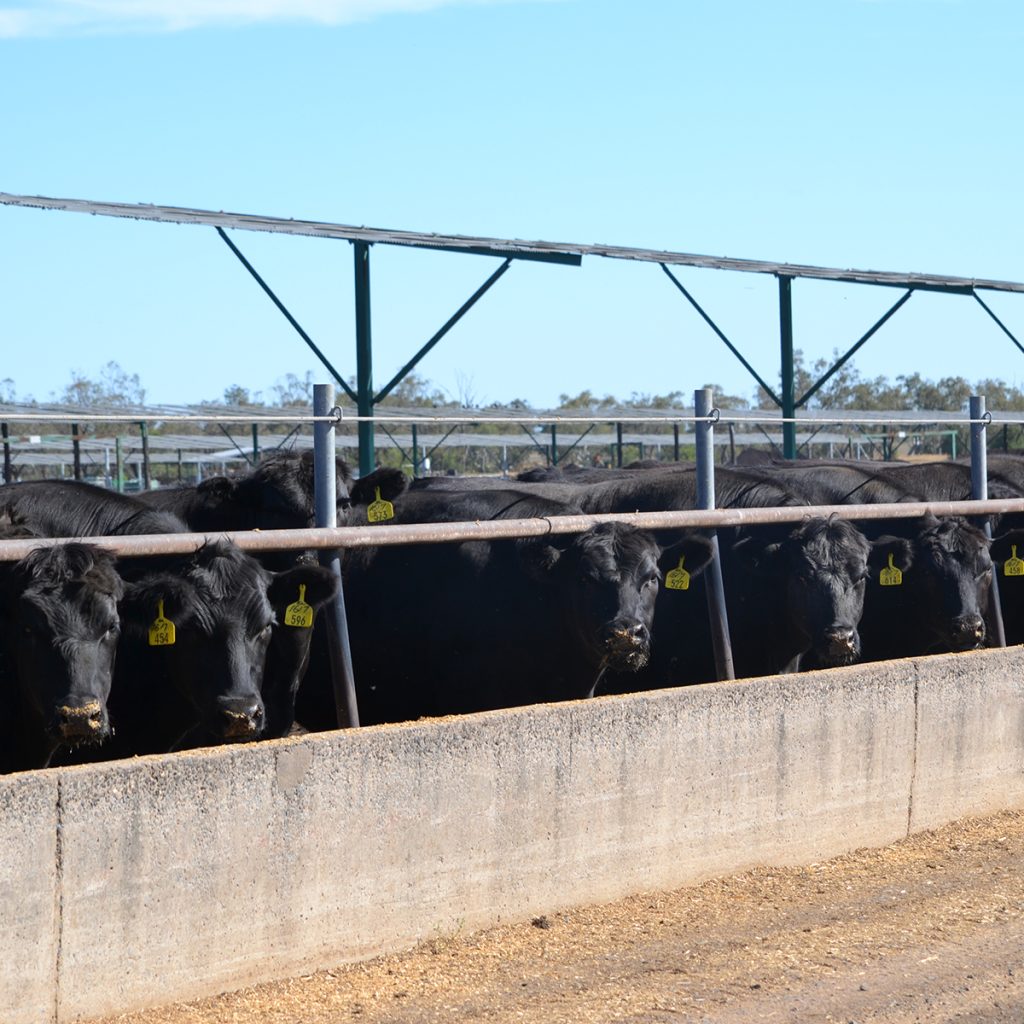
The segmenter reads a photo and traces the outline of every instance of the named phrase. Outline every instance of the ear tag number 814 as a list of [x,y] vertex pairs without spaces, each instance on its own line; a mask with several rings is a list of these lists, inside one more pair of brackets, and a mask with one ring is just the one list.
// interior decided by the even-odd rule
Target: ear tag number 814
[[367,508],[367,518],[370,523],[375,523],[390,520],[394,518],[394,507],[392,503],[386,500],[381,499],[380,488],[376,486],[375,490],[376,500],[370,503]]
[[306,585],[300,583],[298,600],[287,606],[285,610],[284,624],[291,627],[300,628],[309,628],[313,625],[314,613],[312,607],[305,602]]
[[888,567],[881,570],[879,574],[879,582],[881,586],[898,586],[902,585],[903,577],[902,571],[893,565],[893,554],[889,552],[888,559]]
[[681,590],[688,590],[690,585],[690,575],[688,571],[683,568],[685,559],[685,556],[681,557],[677,568],[667,573],[665,577],[664,585],[666,589]]
[[1005,561],[1003,571],[1005,576],[1024,576],[1024,562],[1017,557],[1017,545],[1011,545],[1011,557]]
[[164,616],[164,603],[162,599],[158,601],[158,616],[150,626],[148,632],[148,646],[167,646],[174,645],[176,641],[176,631],[174,623]]

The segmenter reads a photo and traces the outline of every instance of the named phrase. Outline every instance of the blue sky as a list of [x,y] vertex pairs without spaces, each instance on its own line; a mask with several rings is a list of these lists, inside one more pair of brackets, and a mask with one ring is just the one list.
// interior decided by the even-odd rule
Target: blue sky
[[[7,99],[0,141],[0,192],[185,206],[412,230],[635,246],[831,266],[1024,280],[1024,199],[1021,191],[1024,9],[1009,0],[720,0],[476,0],[61,0],[0,3],[0,91]],[[212,230],[0,207],[0,330],[5,338],[3,376],[40,400],[62,390],[74,368],[95,376],[111,358],[140,377],[152,402],[186,402],[218,397],[229,384],[266,391],[286,373],[319,372],[315,359]],[[522,398],[543,409],[565,393],[687,393],[709,381],[748,395],[754,384],[655,266],[587,258],[579,269],[518,263],[420,366],[418,372],[451,395],[484,403]],[[971,299],[921,293],[862,350],[855,363],[864,374],[989,377],[1024,383],[1024,358]],[[381,387],[493,270],[492,258],[372,249],[374,377]],[[352,252],[348,243],[235,232],[234,240],[344,375],[354,374]],[[779,374],[777,288],[773,277],[683,269],[679,277],[768,381]],[[848,348],[900,294],[888,289],[797,281],[793,288],[796,344],[811,359]],[[986,301],[1024,342],[1024,296],[985,293]]]

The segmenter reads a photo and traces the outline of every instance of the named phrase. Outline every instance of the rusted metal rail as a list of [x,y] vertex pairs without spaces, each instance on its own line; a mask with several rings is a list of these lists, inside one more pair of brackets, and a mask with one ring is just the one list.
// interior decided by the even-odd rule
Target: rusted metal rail
[[416,524],[263,531],[243,531],[214,534],[187,533],[109,537],[38,538],[0,541],[0,561],[16,561],[33,550],[75,540],[94,545],[124,557],[182,554],[192,552],[209,540],[226,538],[248,552],[315,549],[359,548],[417,543],[448,543],[578,533],[604,522],[623,522],[644,529],[732,527],[797,522],[816,516],[858,521],[920,517],[930,513],[936,516],[981,516],[1024,512],[1024,498],[860,505],[791,506],[770,508],[729,508],[712,511],[693,510],[638,513],[583,514],[541,518],[476,521],[436,524]]

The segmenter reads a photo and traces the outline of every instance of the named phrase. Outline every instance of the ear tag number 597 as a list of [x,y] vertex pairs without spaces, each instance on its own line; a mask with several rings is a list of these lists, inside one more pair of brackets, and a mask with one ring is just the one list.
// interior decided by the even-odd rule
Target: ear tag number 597
[[1005,576],[1024,576],[1024,562],[1017,557],[1017,545],[1011,545],[1011,557],[1005,561],[1003,571]]
[[305,602],[306,584],[300,584],[298,600],[285,608],[284,624],[291,627],[300,628],[309,628],[313,625],[314,613],[312,607]]
[[392,503],[386,500],[381,499],[380,488],[376,486],[375,490],[376,500],[370,503],[367,508],[367,518],[370,523],[375,523],[390,520],[394,518],[394,507]]
[[879,582],[881,586],[898,586],[902,585],[903,576],[902,571],[893,565],[893,554],[889,552],[888,559],[888,567],[881,570],[879,574]]
[[174,645],[176,641],[176,631],[174,623],[164,616],[164,603],[162,599],[158,601],[158,616],[150,626],[148,632],[148,646],[167,646]]
[[665,577],[664,585],[666,589],[681,590],[688,590],[690,585],[690,575],[688,571],[683,568],[685,559],[685,556],[681,557],[677,568],[667,573]]

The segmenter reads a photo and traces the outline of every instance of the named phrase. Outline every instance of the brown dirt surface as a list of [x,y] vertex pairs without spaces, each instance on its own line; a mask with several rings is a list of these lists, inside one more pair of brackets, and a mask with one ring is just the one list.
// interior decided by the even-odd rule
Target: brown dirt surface
[[580,1024],[587,1022],[746,1024],[763,1021],[910,1024],[1022,1024],[1024,1018],[1024,811],[956,823],[877,850],[865,850],[801,868],[763,868],[672,892],[644,893],[615,903],[547,915],[529,923],[430,941],[411,951],[201,1001],[106,1019],[103,1024],[430,1024],[453,1022]]

